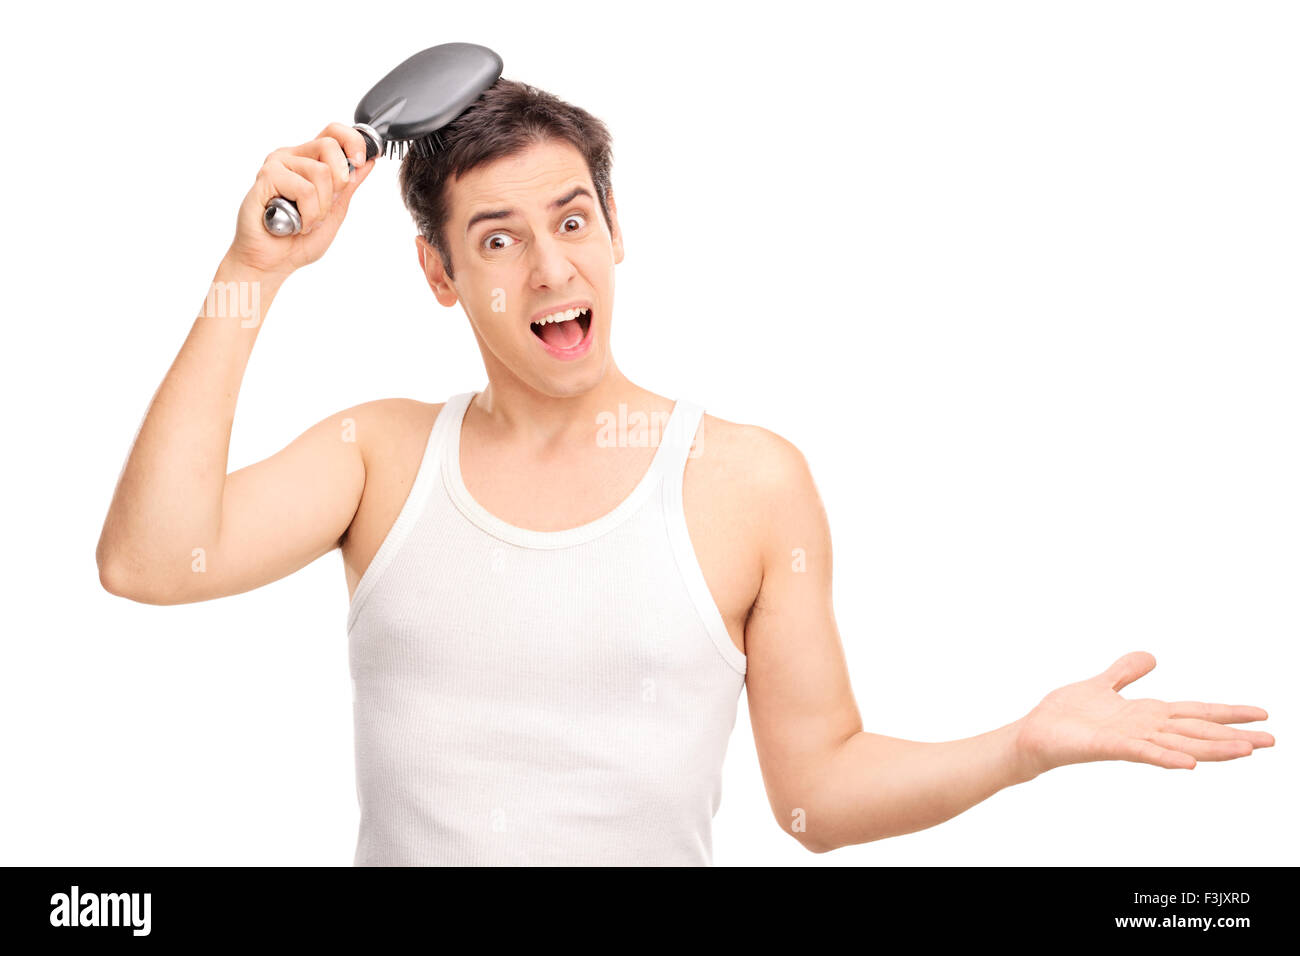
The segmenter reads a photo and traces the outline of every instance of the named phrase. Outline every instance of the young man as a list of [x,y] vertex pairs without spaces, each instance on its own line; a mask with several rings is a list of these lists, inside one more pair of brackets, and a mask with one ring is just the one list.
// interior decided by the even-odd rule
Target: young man
[[[1124,699],[1118,692],[1155,666],[1149,653],[1126,654],[1102,674],[1056,690],[1020,720],[977,736],[945,743],[913,742],[863,731],[831,606],[831,546],[826,517],[804,458],[790,442],[760,427],[724,421],[629,382],[611,355],[615,265],[623,260],[606,127],[589,114],[532,88],[502,79],[444,133],[447,148],[432,159],[406,155],[399,180],[416,224],[418,262],[441,305],[461,304],[478,340],[488,384],[435,405],[402,398],[365,403],[323,420],[268,460],[225,474],[235,399],[260,325],[205,307],[153,401],[117,487],[97,551],[102,585],[113,593],[156,605],[200,601],[261,587],[340,547],[352,601],[348,617],[361,821],[355,864],[708,864],[724,755],[741,686],[746,684],[758,756],[776,822],[814,853],[918,830],[943,822],[1001,789],[1065,764],[1116,758],[1180,769],[1273,745],[1270,734],[1227,726],[1267,718],[1259,707]],[[370,168],[357,131],[331,123],[314,142],[270,154],[240,210],[236,238],[216,272],[214,288],[256,289],[262,315],[287,275],[324,254]],[[265,202],[278,193],[297,202],[306,229],[295,237],[271,238],[259,221]]]

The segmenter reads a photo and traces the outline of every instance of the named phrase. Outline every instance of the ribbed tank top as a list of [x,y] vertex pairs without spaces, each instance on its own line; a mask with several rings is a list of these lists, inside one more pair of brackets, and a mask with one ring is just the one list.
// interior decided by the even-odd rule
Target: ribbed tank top
[[658,435],[652,463],[631,493],[611,511],[581,526],[550,533],[516,527],[487,512],[465,489],[459,462],[461,425],[476,391],[449,398],[434,422],[409,496],[354,592],[348,615],[349,664],[353,688],[359,833],[353,865],[712,865],[711,824],[721,800],[721,770],[746,670],[746,656],[732,643],[692,548],[682,506],[683,477],[704,408],[679,398]]

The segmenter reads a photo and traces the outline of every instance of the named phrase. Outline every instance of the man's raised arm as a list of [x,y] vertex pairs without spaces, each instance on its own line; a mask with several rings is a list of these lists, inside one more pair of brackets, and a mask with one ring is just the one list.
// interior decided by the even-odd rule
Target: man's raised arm
[[[364,465],[356,444],[346,442],[339,423],[327,418],[274,457],[227,476],[227,458],[237,398],[248,359],[270,305],[287,275],[323,255],[340,226],[352,194],[375,164],[364,161],[365,144],[356,129],[331,123],[315,141],[270,153],[238,212],[235,238],[217,270],[189,334],[149,406],[115,490],[95,553],[102,585],[112,593],[149,603],[183,603],[243,591],[288,573],[334,546],[352,518],[364,483]],[[263,207],[276,194],[294,200],[303,219],[303,232],[292,236],[272,237],[262,226]],[[345,150],[364,162],[351,175]]]

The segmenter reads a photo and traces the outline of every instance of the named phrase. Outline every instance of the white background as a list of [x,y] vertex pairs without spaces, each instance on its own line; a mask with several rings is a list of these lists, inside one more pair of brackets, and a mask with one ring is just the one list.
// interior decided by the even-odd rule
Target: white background
[[[544,88],[604,118],[616,137],[613,178],[628,250],[618,276],[613,345],[619,366],[638,384],[788,437],[810,461],[834,532],[836,614],[866,730],[928,742],[972,736],[1022,716],[1050,689],[1100,672],[1125,651],[1150,650],[1160,663],[1126,695],[1263,705],[1279,745],[1240,760],[1175,771],[1122,762],[1063,767],[924,832],[813,856],[782,831],[768,809],[742,698],[714,829],[717,865],[1293,864],[1300,516],[1297,426],[1300,25],[1292,4],[1090,3],[696,4],[255,4],[47,7],[10,17],[2,58],[8,110],[5,245],[4,692],[0,696],[0,864],[351,864],[357,821],[342,563],[338,552],[258,591],[189,606],[141,606],[100,589],[93,553],[115,482],[150,398],[186,336],[263,156],[344,120],[372,82],[415,50],[456,39],[482,43],[502,54],[506,75]],[[239,400],[229,470],[266,458],[322,417],[368,399],[404,395],[433,403],[486,381],[464,312],[437,305],[419,272],[393,161],[380,161],[326,257],[288,280],[260,333]]]

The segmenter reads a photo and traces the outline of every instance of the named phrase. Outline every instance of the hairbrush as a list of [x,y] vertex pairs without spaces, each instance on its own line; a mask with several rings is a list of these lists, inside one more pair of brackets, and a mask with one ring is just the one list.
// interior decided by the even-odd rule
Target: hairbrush
[[[494,51],[476,44],[456,42],[433,46],[409,57],[373,86],[356,107],[353,126],[366,140],[366,161],[382,153],[400,159],[408,150],[427,157],[444,147],[438,132],[467,110],[502,75],[503,61]],[[267,231],[278,236],[297,234],[303,225],[295,203],[279,195],[268,202],[262,220]],[[349,160],[349,174],[355,168]]]

